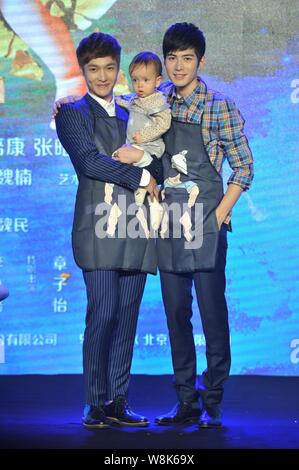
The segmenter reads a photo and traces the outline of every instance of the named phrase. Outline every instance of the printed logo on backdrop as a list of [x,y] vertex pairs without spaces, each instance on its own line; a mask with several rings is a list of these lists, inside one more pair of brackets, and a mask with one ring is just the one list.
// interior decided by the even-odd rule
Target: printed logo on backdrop
[[[143,334],[136,334],[134,344],[135,347],[148,347],[146,348],[155,347],[170,347],[169,337],[167,333],[152,333],[148,332]],[[195,347],[200,348],[206,346],[205,338],[203,334],[194,334],[194,339]],[[79,336],[79,342],[82,346],[84,339],[84,335],[82,332]]]
[[292,339],[290,343],[290,346],[292,349],[290,356],[290,360],[292,364],[298,364],[299,362],[299,338],[297,339]]
[[5,364],[5,353],[8,348],[49,348],[56,347],[58,343],[58,333],[10,333],[6,334],[0,334],[0,363]]
[[291,83],[291,88],[294,88],[294,91],[291,93],[290,98],[292,103],[294,104],[298,104],[299,102],[299,79],[293,79]]
[[33,142],[33,157],[61,156],[68,157],[68,154],[62,146],[58,138],[54,138],[38,137],[34,138],[33,141],[20,137],[14,137],[10,138],[0,138],[0,157],[6,156],[9,157],[22,157],[22,156],[27,158],[32,155],[32,151],[29,151]]
[[68,302],[62,295],[66,289],[68,282],[71,277],[71,273],[67,269],[67,260],[65,256],[59,255],[54,257],[53,264],[53,269],[59,272],[54,276],[53,280],[54,282],[52,283],[55,288],[56,292],[60,294],[59,296],[55,296],[52,302],[53,312],[56,313],[66,313],[68,310]]
[[1,334],[0,337],[0,364],[6,363],[5,362],[5,338],[3,334]]

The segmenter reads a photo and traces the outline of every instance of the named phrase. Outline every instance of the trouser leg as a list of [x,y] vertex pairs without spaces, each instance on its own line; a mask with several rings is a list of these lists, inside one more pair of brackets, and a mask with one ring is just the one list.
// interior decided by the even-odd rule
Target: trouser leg
[[163,300],[167,321],[170,339],[171,347],[172,360],[175,378],[175,383],[177,394],[179,401],[196,401],[198,397],[195,387],[196,373],[196,356],[192,325],[191,321],[192,313],[192,274],[184,274],[161,272],[160,275]]
[[119,275],[117,271],[106,271],[97,270],[93,271],[84,271],[83,275],[86,286],[87,296],[87,304],[86,325],[84,334],[83,351],[83,368],[85,395],[87,404],[97,406],[105,402],[107,393],[107,367],[111,337],[117,317],[118,303]]
[[146,278],[146,274],[142,273],[137,274],[135,273],[126,272],[120,273],[119,282],[119,300],[116,323],[112,335],[110,346],[107,374],[107,399],[111,400],[117,396],[127,394],[129,382],[131,364],[139,310],[145,285]]
[[194,274],[194,280],[196,293],[201,316],[202,325],[206,343],[206,350],[207,368],[203,374],[203,398],[206,406],[212,406],[221,402],[223,395],[223,385],[226,378],[228,377],[231,363],[229,329],[227,304],[225,297],[225,284],[226,286],[225,271],[227,246],[226,235],[226,230],[222,229],[220,233],[217,260],[215,269],[210,272],[198,272]]

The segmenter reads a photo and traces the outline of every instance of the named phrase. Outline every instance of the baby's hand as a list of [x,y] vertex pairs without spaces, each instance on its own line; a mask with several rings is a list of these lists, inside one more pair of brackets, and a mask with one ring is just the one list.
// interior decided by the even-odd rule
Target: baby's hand
[[141,131],[136,131],[134,135],[133,134],[133,139],[136,144],[141,144],[142,142],[142,138],[140,132]]

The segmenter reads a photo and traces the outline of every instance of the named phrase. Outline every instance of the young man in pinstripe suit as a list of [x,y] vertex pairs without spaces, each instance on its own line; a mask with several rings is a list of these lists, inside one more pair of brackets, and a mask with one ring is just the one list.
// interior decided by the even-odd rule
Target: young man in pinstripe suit
[[[122,228],[127,229],[129,220],[125,209],[121,210],[119,199],[134,203],[134,190],[142,185],[152,197],[157,196],[156,181],[161,171],[161,165],[158,159],[150,155],[144,155],[144,151],[133,147],[126,147],[119,150],[117,155],[124,160],[139,162],[144,158],[152,163],[143,168],[116,161],[110,157],[126,141],[127,112],[115,103],[113,93],[119,69],[121,48],[115,38],[107,34],[94,33],[81,41],[77,49],[77,57],[89,90],[85,96],[75,103],[64,104],[55,118],[58,137],[69,155],[79,179],[72,235],[73,249],[76,262],[83,271],[88,300],[83,348],[83,368],[86,402],[82,424],[89,428],[106,428],[111,423],[133,426],[148,426],[148,419],[132,412],[127,403],[127,394],[138,313],[147,273],[156,273],[156,253],[153,239],[149,239],[143,234],[137,238],[118,236]],[[99,225],[104,211],[110,214],[107,224]]]

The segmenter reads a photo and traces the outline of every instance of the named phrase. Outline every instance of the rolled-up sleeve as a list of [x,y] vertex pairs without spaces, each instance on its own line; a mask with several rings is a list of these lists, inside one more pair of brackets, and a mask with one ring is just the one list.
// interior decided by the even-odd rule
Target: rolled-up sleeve
[[245,122],[234,102],[227,98],[219,101],[218,126],[219,127],[220,143],[223,149],[224,153],[233,172],[229,178],[228,184],[235,184],[241,186],[243,190],[249,190],[254,175],[253,170],[253,157],[246,137],[243,130]]

